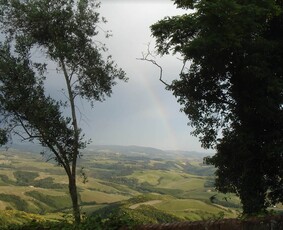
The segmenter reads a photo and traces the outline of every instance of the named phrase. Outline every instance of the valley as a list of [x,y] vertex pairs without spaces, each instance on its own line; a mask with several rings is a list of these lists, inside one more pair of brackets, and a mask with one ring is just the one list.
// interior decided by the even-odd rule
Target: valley
[[[235,217],[240,213],[241,207],[239,199],[234,194],[219,194],[214,189],[214,168],[203,164],[203,158],[207,155],[193,152],[169,151],[163,151],[158,149],[134,146],[92,146],[85,151],[79,161],[78,172],[78,187],[80,194],[80,203],[82,211],[85,215],[95,215],[106,216],[110,213],[123,209],[130,213],[138,213],[146,219],[153,220],[151,214],[158,213],[174,220],[197,220]],[[47,162],[48,154],[40,155],[40,149],[34,148],[33,150],[17,149],[2,150],[0,154],[0,208],[1,212],[17,210],[40,215],[50,218],[59,218],[71,212],[71,203],[68,192],[67,178],[62,168],[57,165],[51,160]]]

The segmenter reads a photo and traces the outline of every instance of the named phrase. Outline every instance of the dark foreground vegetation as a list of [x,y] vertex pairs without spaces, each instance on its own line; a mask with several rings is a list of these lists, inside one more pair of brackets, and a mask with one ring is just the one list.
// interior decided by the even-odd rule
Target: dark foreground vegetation
[[[100,216],[90,216],[86,218],[78,225],[72,223],[71,219],[66,218],[61,221],[57,221],[39,220],[34,217],[23,224],[14,224],[6,225],[1,227],[2,230],[59,230],[57,229],[66,230],[117,230],[121,229],[126,230],[134,229],[139,230],[182,230],[204,230],[202,229],[211,230],[217,229],[226,230],[237,230],[241,229],[254,230],[279,230],[283,229],[283,215],[269,215],[250,218],[226,219],[214,219],[203,221],[193,221],[195,222],[182,221],[161,215],[151,213],[150,210],[146,210],[151,218],[162,218],[163,222],[156,224],[148,224],[148,218],[144,218],[142,212],[135,212],[131,214],[126,212],[111,214],[107,218],[103,218]],[[15,216],[28,215],[23,213],[14,213]],[[3,222],[3,215],[1,220]]]
[[181,55],[185,65],[180,74],[172,83],[167,83],[166,87],[173,92],[182,107],[182,111],[188,116],[189,123],[194,129],[193,134],[199,137],[203,147],[216,149],[216,154],[208,161],[217,168],[215,188],[224,193],[231,192],[239,196],[243,205],[243,212],[250,215],[265,211],[269,206],[283,201],[283,151],[283,86],[283,71],[282,67],[283,59],[283,7],[282,0],[265,0],[261,1],[247,0],[216,0],[212,1],[200,0],[174,0],[175,5],[188,11],[184,15],[166,17],[151,26],[152,34],[156,39],[157,52],[162,55],[174,53]]

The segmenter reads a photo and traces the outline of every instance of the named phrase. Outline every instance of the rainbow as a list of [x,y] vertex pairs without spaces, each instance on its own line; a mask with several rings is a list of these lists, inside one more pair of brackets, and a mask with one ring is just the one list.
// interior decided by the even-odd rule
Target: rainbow
[[[152,100],[152,101],[156,106],[158,113],[159,116],[168,138],[165,139],[164,142],[170,143],[170,148],[174,149],[178,149],[177,140],[177,135],[176,131],[172,125],[170,121],[170,118],[168,110],[169,108],[167,107],[165,102],[157,93],[148,79],[148,76],[144,76],[146,77],[141,77],[141,81],[147,91],[148,94]],[[165,145],[164,144],[165,149],[169,146]],[[163,146],[160,146],[161,149]]]

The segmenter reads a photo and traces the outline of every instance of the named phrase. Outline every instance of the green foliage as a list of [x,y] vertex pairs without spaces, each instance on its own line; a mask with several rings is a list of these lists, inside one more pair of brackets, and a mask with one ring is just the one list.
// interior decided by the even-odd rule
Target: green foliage
[[21,198],[21,197],[15,195],[9,194],[5,194],[1,193],[0,196],[0,200],[7,202],[8,202],[16,209],[22,211],[27,211],[28,209],[28,205],[26,201],[22,199]]
[[[63,167],[69,179],[69,190],[72,200],[75,219],[80,223],[80,212],[78,202],[78,194],[76,184],[76,173],[77,159],[88,142],[84,138],[78,123],[77,115],[76,98],[80,97],[87,100],[93,105],[93,101],[102,101],[112,93],[112,87],[120,80],[127,80],[123,69],[118,69],[109,55],[105,60],[102,53],[108,49],[99,42],[94,42],[93,37],[98,34],[97,24],[106,21],[100,18],[99,13],[93,11],[100,6],[95,0],[80,0],[76,1],[70,0],[61,1],[51,0],[26,1],[16,0],[12,1],[0,0],[0,32],[6,36],[6,41],[0,43],[0,114],[4,119],[0,128],[0,145],[7,141],[5,130],[12,134],[16,134],[24,140],[32,141],[36,139],[54,154],[54,160]],[[65,80],[66,101],[53,99],[45,90],[45,84],[47,64],[35,62],[32,54],[34,49],[40,50],[47,60],[57,64],[57,70]],[[62,110],[69,107],[69,114]]]
[[71,222],[66,219],[58,220],[47,218],[43,216],[12,210],[14,211],[0,211],[0,222],[1,230],[37,230],[42,229],[55,230],[59,229],[66,230],[75,230],[75,228],[72,222]]
[[36,200],[41,202],[51,207],[56,210],[61,210],[67,208],[68,208],[71,206],[71,202],[70,198],[66,195],[67,196],[55,196],[47,195],[37,191],[28,191],[30,192],[26,192],[25,195],[29,196],[35,199]]
[[146,224],[151,223],[166,223],[184,220],[164,211],[159,210],[149,205],[140,205],[137,209],[132,209],[128,208],[128,203],[124,204],[122,203],[120,204],[115,204],[97,211],[92,214],[96,219],[98,215],[101,220],[102,225],[102,229],[118,229],[124,226],[128,226],[131,229],[138,225]]
[[1,129],[0,130],[0,146],[1,146],[7,143],[8,141],[8,139],[7,130]]
[[[1,87],[0,101],[2,109],[1,112],[7,119],[8,125],[11,126],[22,125],[30,139],[38,138],[43,145],[53,148],[57,145],[62,145],[63,150],[67,152],[70,146],[66,146],[66,143],[70,143],[71,136],[73,132],[70,128],[68,118],[66,121],[59,110],[59,103],[50,98],[45,96],[44,91],[43,81],[42,77],[36,76],[29,59],[21,56],[17,57],[13,57],[11,54],[10,46],[6,44],[0,46],[0,77]],[[62,159],[58,161],[63,163]]]
[[47,221],[42,223],[39,223],[35,220],[30,222],[22,224],[19,225],[19,224],[10,225],[2,230],[36,230],[41,229],[56,230],[60,229],[65,230],[74,230],[76,229],[73,224],[67,223],[61,223],[59,222],[55,223]]
[[16,185],[16,183],[14,181],[10,180],[8,176],[6,175],[4,175],[0,174],[0,177],[1,181],[5,183],[6,184],[12,185]]
[[[137,170],[133,174],[126,176],[112,174],[112,178],[105,177],[102,181],[88,176],[89,182],[85,184],[79,181],[78,188],[80,192],[80,209],[88,215],[96,210],[101,210],[102,207],[109,206],[107,210],[112,209],[112,203],[118,201],[123,200],[122,204],[127,207],[143,205],[144,202],[158,209],[160,205],[164,210],[168,211],[173,208],[168,200],[176,200],[175,210],[182,210],[179,212],[172,212],[183,219],[198,220],[211,217],[216,213],[218,208],[209,202],[209,197],[214,194],[214,177],[200,176],[192,175],[185,172],[187,166],[193,165],[197,168],[207,167],[199,164],[200,160],[196,160],[187,162],[186,155],[184,159],[178,158],[175,163],[181,166],[177,168],[171,168],[171,170],[155,170],[151,167],[156,163],[165,164],[168,160],[156,159],[152,161],[136,159],[137,161],[132,162]],[[33,213],[37,213],[47,215],[51,212],[61,211],[69,213],[71,204],[67,194],[66,176],[62,176],[62,171],[51,162],[41,162],[41,157],[33,153],[17,152],[11,149],[0,154],[0,161],[6,164],[13,166],[12,168],[0,168],[0,177],[3,183],[1,187],[2,193],[8,194],[12,193],[28,203],[26,211]],[[98,169],[92,167],[99,163],[99,170],[104,171],[108,171],[108,163],[114,164],[118,163],[122,165],[126,164],[130,166],[125,153],[122,153],[118,156],[110,154],[106,156],[95,152],[90,154],[85,154],[82,164],[87,166],[85,168],[88,175],[92,175],[92,173]],[[24,172],[26,168],[26,172],[40,172],[40,176],[36,178],[26,186],[22,186],[17,182],[13,172]],[[235,209],[230,207],[239,207],[239,200],[235,199],[235,195],[231,195],[228,203],[218,194],[218,200],[223,201],[220,205],[233,210]],[[200,201],[202,205],[195,205],[195,211],[185,211],[189,207],[181,207],[180,205],[184,203],[184,199],[188,199]],[[3,202],[0,209],[15,208],[14,204],[10,202]],[[225,217],[234,217],[237,215],[225,211]],[[146,168],[140,172],[139,168]],[[100,215],[100,211],[96,211],[97,215]],[[53,205],[57,202],[62,205]],[[190,205],[195,202],[186,202]],[[201,210],[208,211],[202,213]],[[185,160],[186,164],[181,163]],[[203,202],[208,204],[206,207]]]
[[34,184],[33,183],[35,178],[39,176],[40,175],[36,172],[22,171],[16,171],[15,170],[14,175],[17,181],[16,183],[22,186],[26,186]]
[[36,172],[22,171],[16,171],[13,173],[17,181],[10,180],[8,176],[0,174],[0,178],[1,180],[4,184],[3,185],[25,186],[31,186],[43,188],[52,189],[68,189],[68,187],[66,184],[58,183],[54,183],[54,178],[50,177],[42,178],[44,179],[34,180],[34,179],[40,175]]
[[204,186],[204,187],[213,188],[215,187],[215,180],[213,179],[209,179],[205,181]]
[[220,198],[216,196],[218,195],[214,195],[210,197],[210,201],[211,203],[220,205],[225,207],[232,208],[240,209],[241,207],[241,205],[230,201],[229,197],[225,197],[221,199],[218,199]]
[[184,167],[184,171],[190,174],[196,175],[207,176],[213,176],[215,172],[215,168],[211,166],[201,167],[199,167],[194,165],[188,164]]
[[157,200],[164,199],[164,197],[156,194],[142,194],[144,195],[139,195],[129,199],[128,200],[127,202],[130,204],[133,204],[146,202],[152,200]]
[[194,10],[183,15],[167,17],[151,26],[152,33],[157,42],[157,49],[160,54],[179,53],[190,66],[181,73],[179,79],[174,81],[168,87],[177,98],[194,129],[193,134],[199,136],[203,147],[217,149],[217,154],[208,161],[217,168],[216,175],[216,188],[222,192],[234,192],[239,195],[243,204],[243,212],[250,214],[263,211],[271,204],[282,202],[283,195],[282,184],[283,156],[282,152],[283,122],[282,106],[283,102],[283,71],[282,67],[283,59],[282,51],[283,37],[283,9],[281,1],[244,1],[236,0],[196,1],[174,0],[177,7]]
[[68,189],[68,188],[67,184],[58,183],[54,183],[54,178],[50,177],[47,177],[45,178],[33,181],[32,185],[35,187],[45,188],[50,189]]

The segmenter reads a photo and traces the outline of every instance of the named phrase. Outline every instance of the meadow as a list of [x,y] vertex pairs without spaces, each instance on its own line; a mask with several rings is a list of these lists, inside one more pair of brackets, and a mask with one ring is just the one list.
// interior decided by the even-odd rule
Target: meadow
[[[106,216],[114,211],[126,210],[131,215],[144,216],[146,220],[153,222],[160,222],[162,218],[157,220],[157,215],[169,220],[196,220],[237,217],[242,208],[239,200],[234,194],[219,194],[214,188],[214,168],[203,164],[202,159],[204,155],[186,152],[171,152],[150,148],[132,146],[128,147],[116,146],[97,146],[84,152],[78,166],[78,186],[80,193],[80,204],[84,215],[101,216]],[[54,213],[57,218],[65,216],[71,212],[71,203],[68,192],[67,178],[63,170],[54,162],[46,160],[48,156],[42,156],[36,148],[32,151],[11,149],[0,151],[0,214],[0,225],[4,223],[4,212],[21,211],[46,218],[51,218]],[[86,179],[83,175],[87,175]]]

